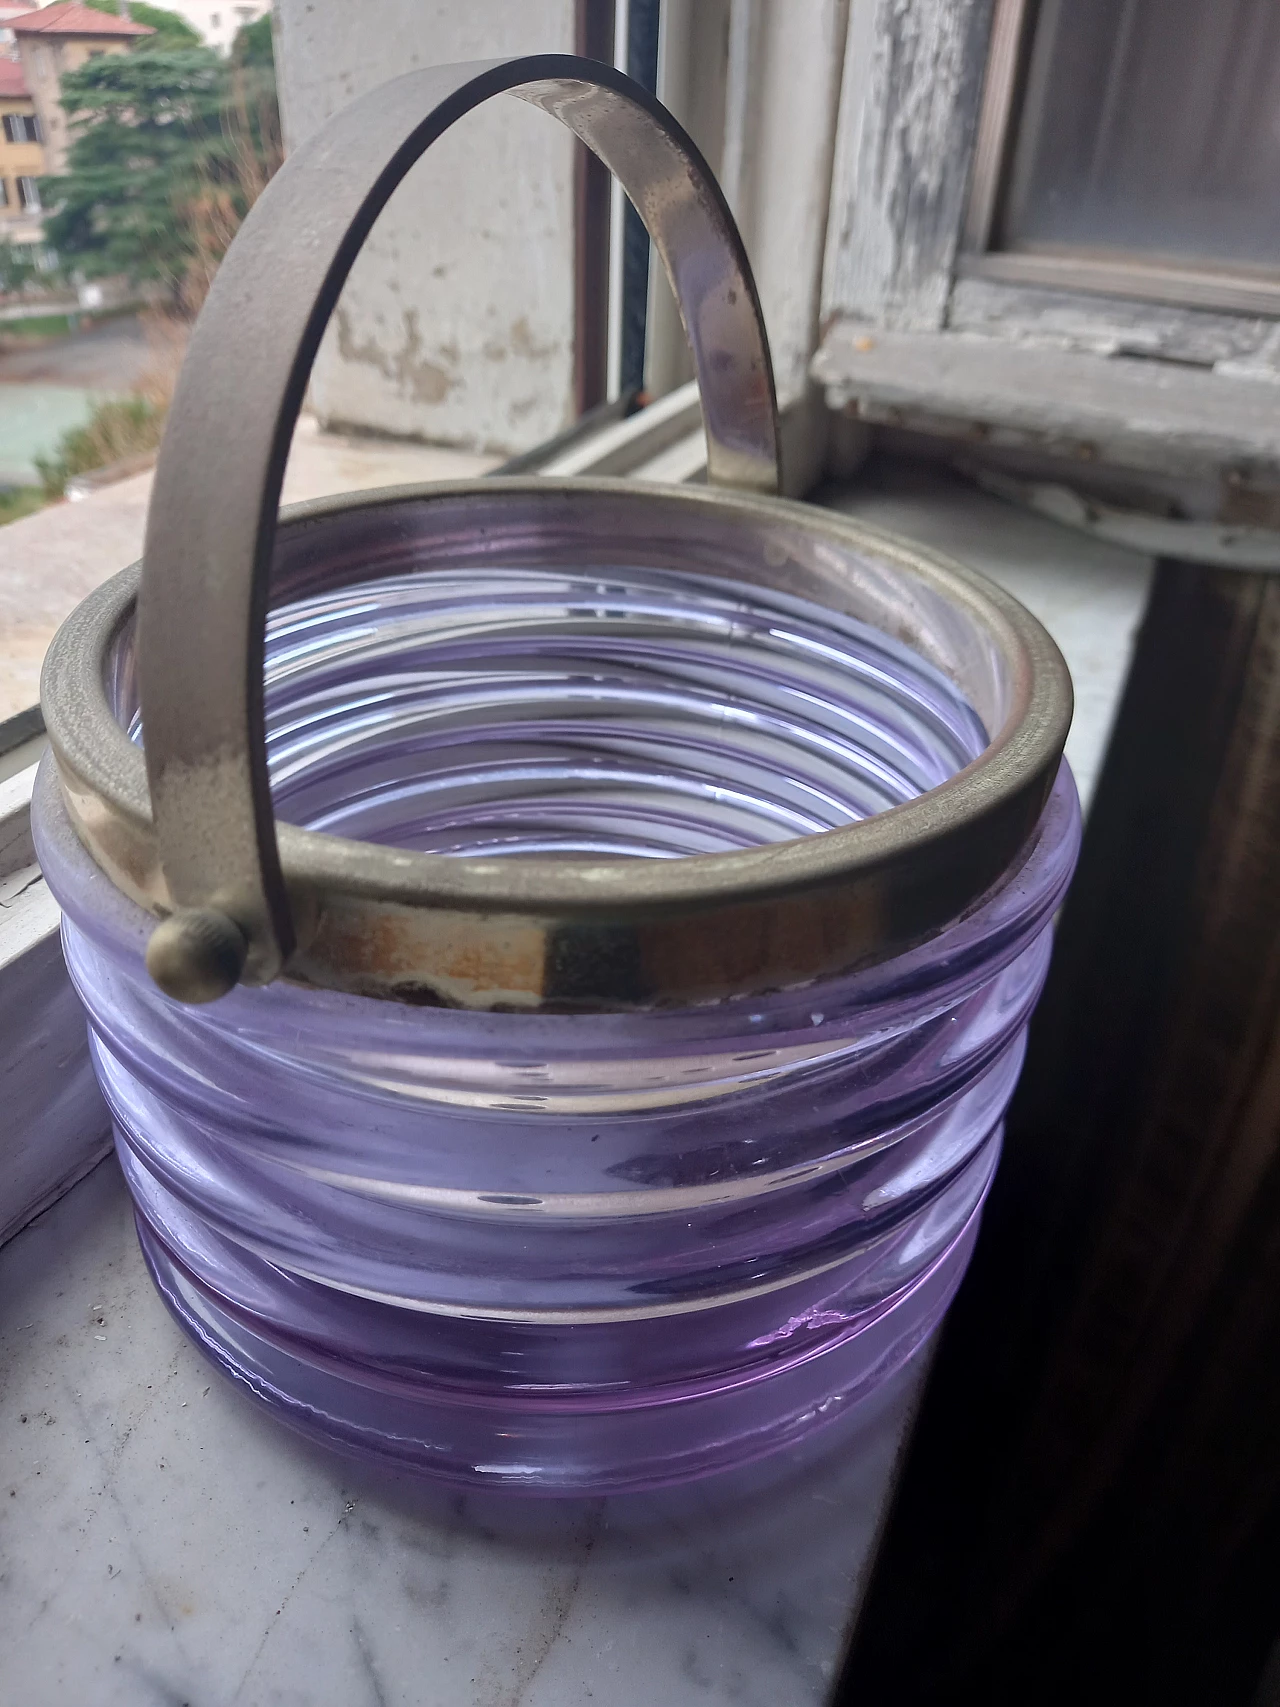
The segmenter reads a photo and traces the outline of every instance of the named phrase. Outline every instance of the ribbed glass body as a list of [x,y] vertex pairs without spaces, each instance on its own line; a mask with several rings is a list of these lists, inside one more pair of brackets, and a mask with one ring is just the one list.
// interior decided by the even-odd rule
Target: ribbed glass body
[[[63,907],[67,960],[84,1002],[149,1265],[176,1318],[221,1365],[302,1431],[454,1480],[547,1492],[609,1491],[676,1481],[774,1450],[846,1410],[922,1345],[956,1287],[970,1250],[1079,835],[1076,793],[1065,766],[1033,840],[980,905],[908,954],[837,979],[694,1008],[612,1013],[494,1013],[411,1006],[279,983],[187,1009],[157,992],[141,962],[151,920],[115,889],[77,842],[47,774],[38,793],[41,862]],[[661,571],[508,570],[405,575],[290,605],[273,615],[267,645],[268,748],[278,815],[313,829],[438,852],[514,859],[529,853],[671,858],[811,834],[887,809],[942,782],[983,750],[986,733],[952,684],[902,646],[852,621],[784,596]]]

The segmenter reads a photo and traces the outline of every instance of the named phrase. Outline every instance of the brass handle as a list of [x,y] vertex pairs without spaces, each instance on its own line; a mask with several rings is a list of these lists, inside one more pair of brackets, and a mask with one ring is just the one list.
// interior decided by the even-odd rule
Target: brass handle
[[765,328],[743,245],[715,179],[684,130],[641,86],[599,62],[552,54],[411,71],[355,101],[289,158],[248,216],[221,266],[192,337],[159,457],[149,516],[139,603],[139,679],[151,802],[166,885],[178,910],[154,933],[147,961],[161,986],[187,1000],[209,1000],[238,981],[267,983],[281,970],[296,942],[277,844],[264,741],[263,657],[269,574],[284,467],[314,356],[345,279],[379,212],[413,163],[459,118],[493,95],[506,91],[543,108],[576,133],[620,179],[662,257],[682,314],[701,390],[711,483],[770,493],[778,487],[776,402]]

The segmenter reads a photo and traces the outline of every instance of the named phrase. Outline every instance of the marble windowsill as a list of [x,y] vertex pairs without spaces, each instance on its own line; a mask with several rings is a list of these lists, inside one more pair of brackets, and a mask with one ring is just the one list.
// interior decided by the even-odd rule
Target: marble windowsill
[[8,1699],[36,1707],[260,1707],[614,1707],[817,1706],[827,1698],[921,1372],[918,1362],[802,1462],[649,1498],[565,1503],[469,1498],[377,1474],[311,1448],[274,1423],[204,1361],[168,1318],[143,1267],[119,1170],[110,1159],[0,1252],[0,1637]]
[[[34,1707],[177,1707],[353,1707],[586,1707],[736,1703],[817,1707],[826,1700],[869,1558],[920,1371],[911,1370],[807,1462],[650,1499],[567,1505],[464,1499],[373,1474],[309,1448],[265,1418],[202,1361],[169,1320],[143,1271],[118,1170],[108,1161],[0,1252],[0,1629],[6,1698]],[[1037,611],[1063,647],[1077,683],[1077,719],[1068,748],[1086,798],[1098,769],[1150,575],[1150,563],[1028,515],[929,471],[880,465],[824,501],[948,551],[995,576]],[[139,489],[114,489],[121,539],[91,559],[81,555],[72,525],[104,512],[102,495],[5,529],[16,567],[40,566],[46,604],[31,650],[32,669],[61,608],[134,552],[145,498]],[[372,449],[341,448],[371,465],[320,470],[320,489],[390,479]],[[22,588],[0,573],[1,590],[20,600]]]

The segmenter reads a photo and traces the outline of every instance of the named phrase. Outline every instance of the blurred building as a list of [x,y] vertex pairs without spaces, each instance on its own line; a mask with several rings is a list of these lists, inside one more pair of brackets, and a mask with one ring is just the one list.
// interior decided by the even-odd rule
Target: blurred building
[[206,44],[223,53],[228,52],[240,27],[256,21],[271,10],[270,0],[164,0],[166,9],[176,13],[201,35]]
[[33,9],[29,0],[24,4],[13,3],[13,0],[0,0],[0,56],[13,58],[17,57],[15,38],[9,24],[12,18],[28,13]]
[[9,18],[8,25],[16,40],[21,66],[34,106],[44,150],[44,170],[55,175],[64,171],[69,143],[67,120],[60,99],[60,78],[99,54],[127,52],[138,39],[155,33],[148,27],[91,8],[77,0],[65,0]]
[[36,242],[41,234],[41,207],[37,181],[45,172],[45,156],[36,109],[20,61],[0,58],[0,241]]

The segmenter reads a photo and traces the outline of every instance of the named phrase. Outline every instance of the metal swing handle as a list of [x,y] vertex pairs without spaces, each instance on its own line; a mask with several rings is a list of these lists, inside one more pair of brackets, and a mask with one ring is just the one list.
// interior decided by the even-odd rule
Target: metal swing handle
[[317,348],[345,279],[377,216],[410,167],[454,121],[497,93],[510,92],[552,114],[580,137],[618,177],[653,238],[680,306],[701,390],[710,482],[755,492],[778,490],[776,402],[766,332],[744,247],[716,181],[685,131],[641,86],[601,63],[562,54],[429,68],[405,75],[354,101],[290,157],[249,214],[222,264],[191,340],[161,448],[150,506],[138,610],[139,685],[151,803],[165,879],[176,910],[153,934],[147,962],[161,986],[187,1000],[211,999],[238,981],[268,983],[295,947],[294,925],[277,847],[264,739],[263,660],[269,577],[279,499],[290,442]]

